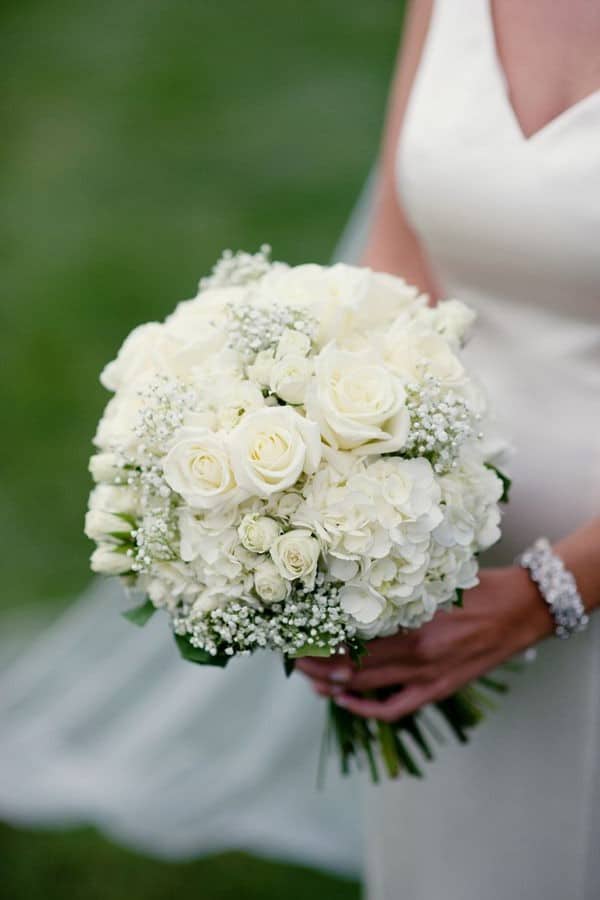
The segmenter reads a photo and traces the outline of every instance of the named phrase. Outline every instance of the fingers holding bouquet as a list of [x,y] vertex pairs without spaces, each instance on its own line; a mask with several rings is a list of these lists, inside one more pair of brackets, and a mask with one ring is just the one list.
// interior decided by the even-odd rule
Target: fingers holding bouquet
[[534,586],[522,570],[518,567],[484,571],[477,587],[465,593],[463,607],[449,612],[439,611],[432,621],[415,630],[367,642],[365,654],[358,663],[342,657],[330,659],[303,659],[298,662],[298,669],[309,677],[316,692],[332,698],[335,704],[359,716],[393,722],[416,711],[425,705],[442,700],[551,633],[552,621]]

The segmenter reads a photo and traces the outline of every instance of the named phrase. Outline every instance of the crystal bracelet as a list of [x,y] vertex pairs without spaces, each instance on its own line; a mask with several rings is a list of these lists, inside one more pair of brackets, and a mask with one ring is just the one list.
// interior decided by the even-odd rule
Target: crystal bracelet
[[561,559],[552,551],[549,541],[542,536],[517,559],[518,564],[527,570],[532,580],[537,586],[542,597],[549,607],[555,623],[555,634],[558,638],[565,639],[585,629],[589,621],[573,574],[566,569]]

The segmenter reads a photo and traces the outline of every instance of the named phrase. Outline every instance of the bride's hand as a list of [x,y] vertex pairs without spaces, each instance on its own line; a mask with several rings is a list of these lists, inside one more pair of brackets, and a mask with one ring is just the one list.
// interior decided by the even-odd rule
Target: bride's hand
[[[432,621],[419,630],[368,642],[368,653],[358,666],[340,657],[327,660],[307,658],[298,661],[297,667],[312,680],[315,690],[320,694],[333,697],[336,703],[361,716],[393,721],[418,709],[424,705],[447,697],[465,684],[534,644],[553,631],[553,623],[547,607],[525,571],[517,567],[485,570],[481,573],[480,584],[464,594],[464,606],[447,612],[440,611]],[[385,700],[366,699],[360,695],[382,687],[400,686]]]

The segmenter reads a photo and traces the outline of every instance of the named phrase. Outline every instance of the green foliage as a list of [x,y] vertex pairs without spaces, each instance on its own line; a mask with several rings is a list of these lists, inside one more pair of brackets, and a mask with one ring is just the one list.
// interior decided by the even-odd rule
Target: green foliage
[[295,653],[289,658],[296,659],[307,657],[315,657],[330,658],[331,653],[328,647],[320,647],[314,644],[310,644],[306,643],[295,651]]
[[486,467],[495,473],[502,483],[503,488],[503,492],[501,496],[500,501],[504,503],[509,503],[510,491],[512,484],[512,480],[502,471],[497,467],[490,463],[486,463]]
[[283,657],[284,673],[287,678],[291,677],[295,669],[296,660],[288,657]]
[[157,609],[149,598],[144,603],[136,607],[134,607],[122,613],[123,617],[132,623],[138,626],[142,626],[146,624],[149,619],[153,616]]
[[187,661],[200,665],[205,665],[223,668],[228,664],[231,658],[223,654],[212,655],[203,649],[193,646],[185,636],[179,635],[174,635],[175,641],[181,656]]

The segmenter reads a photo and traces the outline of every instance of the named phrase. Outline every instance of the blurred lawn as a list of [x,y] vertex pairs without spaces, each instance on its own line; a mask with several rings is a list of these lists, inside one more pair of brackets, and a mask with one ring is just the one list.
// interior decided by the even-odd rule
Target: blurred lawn
[[361,891],[358,885],[303,868],[266,862],[238,853],[224,854],[216,858],[188,863],[170,864],[147,859],[111,844],[86,829],[73,832],[68,837],[45,832],[19,832],[0,825],[0,897],[4,900],[130,900],[169,900],[176,897],[203,900],[312,900],[358,900]]
[[[2,299],[0,313],[2,375],[0,393],[5,438],[0,444],[0,545],[3,551],[3,609],[55,609],[86,585],[89,546],[80,529],[89,485],[86,469],[92,435],[106,397],[98,383],[97,374],[135,323],[164,316],[178,300],[194,294],[196,284],[225,246],[255,248],[264,241],[272,242],[276,256],[291,261],[327,261],[377,150],[386,90],[401,25],[402,0],[373,0],[363,4],[332,0],[293,2],[226,0],[105,0],[100,5],[78,0],[3,0],[0,9],[0,75],[3,88],[3,138],[0,145]],[[96,893],[71,885],[68,897],[124,897],[120,885],[132,878],[130,896],[163,897],[187,876],[152,863],[164,892],[135,881],[141,863],[92,837],[34,837],[1,831],[0,848],[6,843],[13,861],[0,889],[14,900],[52,895],[34,883],[36,869],[26,863],[32,845],[40,874],[59,859],[67,870],[83,841],[90,864],[125,873]],[[199,873],[197,893],[210,900],[227,896],[217,885],[230,863],[216,860],[178,871]],[[314,875],[293,875],[298,897],[316,893]],[[260,897],[280,896],[281,867],[276,870]],[[247,862],[249,874],[264,880],[264,864]],[[352,890],[329,888],[320,897],[355,896]],[[259,896],[246,881],[244,897]],[[212,871],[215,887],[206,889]],[[236,856],[232,871],[243,865]]]

